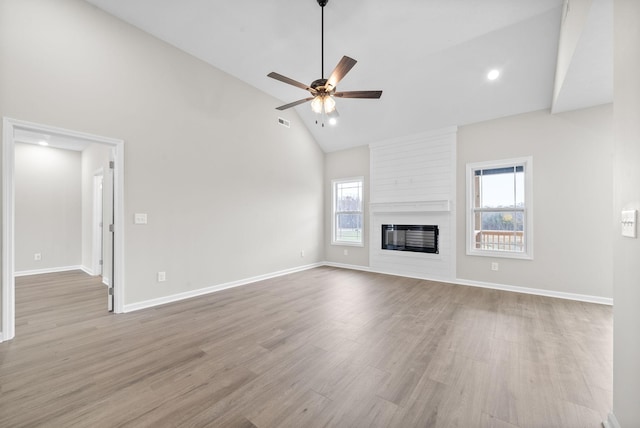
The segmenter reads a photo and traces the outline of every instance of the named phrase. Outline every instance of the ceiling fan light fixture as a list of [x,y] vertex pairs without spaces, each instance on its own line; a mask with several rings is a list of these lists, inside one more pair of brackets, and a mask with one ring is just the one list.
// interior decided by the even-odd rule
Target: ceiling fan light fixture
[[311,103],[311,108],[313,112],[318,114],[322,113],[323,105],[323,101],[322,96],[318,95],[319,96],[314,97]]
[[324,103],[323,101],[324,109],[325,113],[330,113],[334,111],[335,109],[336,104],[335,100],[331,95],[330,97],[329,95],[324,97]]
[[381,90],[373,91],[369,90],[365,91],[348,91],[336,92],[336,88],[338,84],[357,62],[356,60],[347,56],[343,56],[334,69],[328,78],[324,78],[324,8],[329,0],[316,0],[321,8],[321,78],[313,81],[309,86],[302,83],[277,73],[271,71],[267,76],[285,83],[306,90],[312,96],[277,107],[276,110],[285,110],[307,102],[311,100],[311,108],[313,112],[322,116],[321,122],[324,127],[323,119],[325,115],[332,120],[332,114],[337,115],[335,97],[345,98],[374,99],[379,99],[382,93]]
[[326,94],[322,94],[314,97],[311,103],[311,108],[314,113],[319,114],[323,113],[327,114],[335,111],[336,105],[335,99],[331,96]]

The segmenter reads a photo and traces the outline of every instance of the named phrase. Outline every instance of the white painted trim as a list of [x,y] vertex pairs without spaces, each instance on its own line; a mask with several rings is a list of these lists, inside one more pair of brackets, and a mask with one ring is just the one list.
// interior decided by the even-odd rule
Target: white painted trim
[[21,271],[17,271],[14,273],[14,277],[19,277],[33,275],[52,273],[64,272],[77,270],[81,270],[91,275],[86,268],[80,265],[76,265],[72,266],[68,266],[48,268]]
[[[365,238],[364,234],[365,228],[365,186],[365,181],[364,176],[357,176],[355,177],[351,177],[335,179],[331,180],[331,187],[332,207],[331,214],[332,218],[331,223],[331,245],[340,246],[365,247]],[[336,185],[340,183],[353,182],[357,181],[361,183],[362,198],[361,205],[361,216],[362,236],[360,242],[354,242],[340,241],[336,240]]]
[[324,262],[323,265],[328,267],[332,267],[344,269],[354,270],[368,272],[375,272],[371,268],[367,266],[355,265],[331,262]]
[[613,306],[613,299],[604,297],[562,292],[556,291],[533,288],[476,281],[457,278],[454,280],[449,280],[438,278],[407,275],[401,275],[393,272],[389,272],[364,266],[351,265],[329,262],[324,262],[325,266],[355,270],[391,275],[410,278],[426,280],[445,283],[456,285],[469,286],[534,295],[586,302]]
[[343,264],[331,262],[325,262],[324,265],[326,266],[368,272],[401,277],[424,280],[445,283],[457,285],[460,285],[451,280],[438,277],[434,277],[415,275],[410,275],[400,274],[396,272],[386,271],[382,269],[377,269],[365,266]]
[[621,428],[621,426],[617,420],[614,414],[612,412],[608,414],[608,416],[607,420],[602,422],[602,426],[605,428]]
[[144,309],[179,301],[231,288],[242,286],[261,281],[318,267],[323,266],[323,263],[316,263],[307,265],[244,279],[216,285],[186,292],[171,295],[139,302],[125,305],[124,312],[130,312]]
[[114,235],[116,258],[113,262],[115,266],[115,313],[123,312],[125,287],[124,278],[124,140],[104,137],[86,133],[3,117],[3,146],[2,173],[3,199],[2,252],[2,327],[4,340],[11,340],[15,335],[15,283],[14,279],[15,267],[14,253],[15,249],[14,225],[15,221],[15,190],[14,186],[15,176],[15,157],[14,153],[15,143],[14,134],[17,129],[60,135],[92,143],[107,144],[115,150],[114,189],[115,202],[114,206],[115,212],[114,222],[116,226]]
[[580,294],[533,288],[484,282],[457,278],[455,283],[462,285],[499,290],[535,295],[557,298],[585,302],[613,306],[613,299],[605,297]]
[[3,340],[11,340],[15,335],[15,283],[13,274],[15,269],[14,218],[14,182],[15,156],[14,152],[15,144],[13,140],[14,132],[13,125],[9,119],[3,117],[3,156],[2,163],[3,167],[2,176],[3,188],[2,197],[3,201],[2,236],[2,322]]
[[87,267],[82,265],[83,266],[79,266],[79,269],[83,271],[87,274],[91,276],[96,276],[91,269]]
[[107,286],[111,285],[110,284],[110,279],[108,277],[102,276],[102,283]]
[[3,334],[1,330],[0,333],[0,343],[2,343],[4,341],[3,336]]
[[[492,161],[475,162],[466,164],[466,232],[466,254],[472,256],[480,256],[529,260],[533,260],[534,217],[533,168],[533,156],[522,157]],[[525,249],[523,253],[518,253],[510,251],[496,251],[475,249],[475,236],[471,233],[475,230],[474,219],[474,178],[473,171],[477,169],[494,168],[513,166],[519,164],[524,164],[525,182],[525,206],[524,210],[525,222]]]

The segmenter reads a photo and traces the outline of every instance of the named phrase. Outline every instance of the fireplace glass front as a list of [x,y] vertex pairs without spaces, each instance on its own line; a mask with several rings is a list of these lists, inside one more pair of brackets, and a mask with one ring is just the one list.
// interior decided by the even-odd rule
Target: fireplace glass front
[[410,225],[382,224],[382,249],[388,250],[433,253],[438,254],[438,239],[439,231],[437,225]]

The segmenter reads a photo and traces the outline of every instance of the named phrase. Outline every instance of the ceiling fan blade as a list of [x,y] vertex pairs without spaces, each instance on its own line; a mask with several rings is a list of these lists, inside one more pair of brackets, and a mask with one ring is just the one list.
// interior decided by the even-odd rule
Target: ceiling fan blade
[[326,83],[334,88],[337,86],[337,85],[351,69],[355,65],[357,61],[347,56],[343,56],[342,58],[333,71]]
[[377,90],[375,91],[353,91],[337,92],[333,94],[334,97],[349,98],[357,98],[376,99],[380,98],[382,94],[382,90]]
[[311,100],[315,97],[309,97],[304,99],[303,99],[287,104],[286,104],[276,108],[279,110],[285,110],[289,108],[293,107]]
[[309,86],[297,81],[277,73],[273,72],[272,72],[267,75],[272,78],[280,81],[300,88],[311,92],[316,92],[315,90],[309,87]]

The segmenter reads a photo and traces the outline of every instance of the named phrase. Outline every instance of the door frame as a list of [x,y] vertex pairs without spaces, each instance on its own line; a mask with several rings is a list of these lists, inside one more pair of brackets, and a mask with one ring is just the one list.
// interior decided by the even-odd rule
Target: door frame
[[95,135],[41,124],[3,117],[2,164],[2,278],[2,321],[0,333],[0,342],[14,338],[15,334],[15,238],[14,234],[15,216],[15,130],[23,130],[57,135],[107,145],[115,150],[114,169],[114,253],[113,261],[114,273],[112,280],[114,291],[114,312],[119,313],[124,312],[124,295],[125,291],[124,276],[124,140]]

